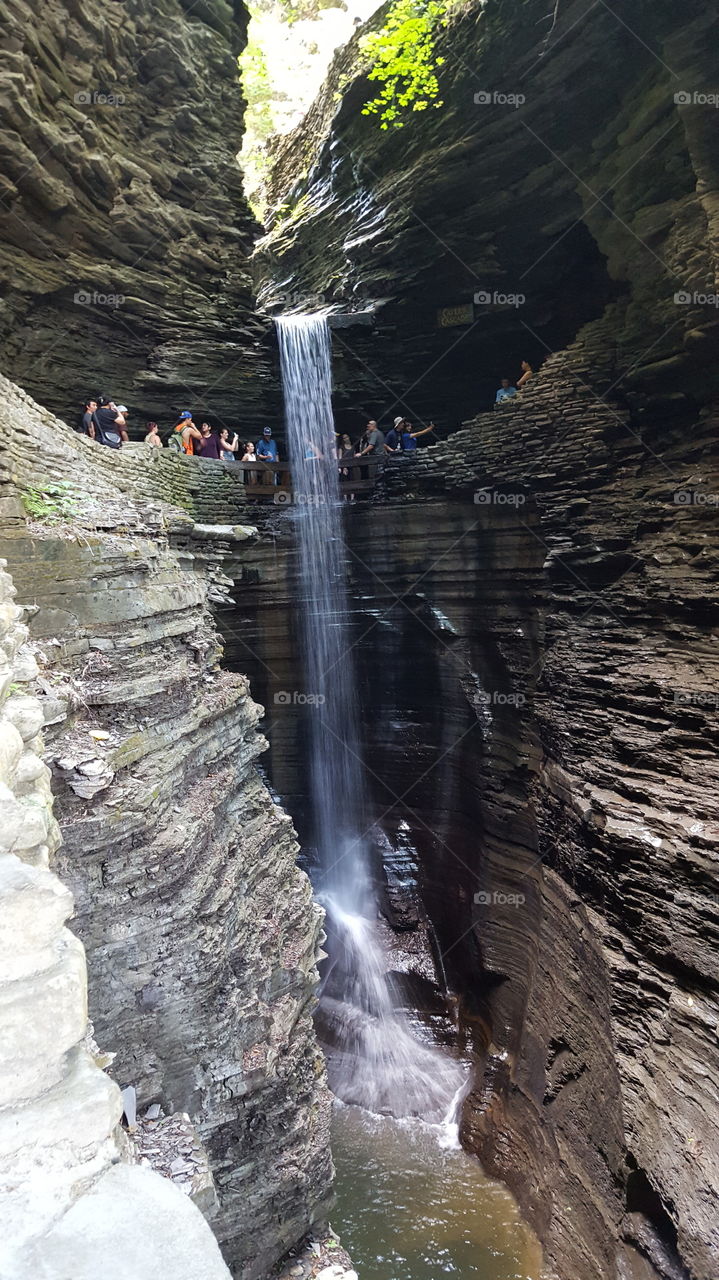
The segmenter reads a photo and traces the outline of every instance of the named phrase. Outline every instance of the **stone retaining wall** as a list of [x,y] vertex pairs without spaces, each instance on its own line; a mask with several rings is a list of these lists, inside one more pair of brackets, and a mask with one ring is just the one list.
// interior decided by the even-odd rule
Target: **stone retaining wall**
[[248,513],[240,464],[190,457],[168,449],[156,449],[133,442],[117,450],[107,449],[72,429],[5,378],[0,377],[0,429],[2,433],[2,460],[0,464],[0,516],[14,510],[13,490],[42,489],[49,486],[68,486],[67,497],[75,505],[121,491],[138,498],[166,503],[187,512],[195,520],[210,523],[238,523]]

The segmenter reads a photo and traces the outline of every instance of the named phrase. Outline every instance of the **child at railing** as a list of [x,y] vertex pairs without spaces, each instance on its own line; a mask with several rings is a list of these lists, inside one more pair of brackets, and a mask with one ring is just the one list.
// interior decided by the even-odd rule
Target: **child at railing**
[[[250,441],[246,443],[245,452],[241,460],[242,462],[247,463],[257,464],[258,460],[256,455],[254,442]],[[244,477],[245,483],[248,483],[248,475],[249,477],[249,483],[254,484],[258,482],[258,474],[255,470],[248,473],[246,472]]]

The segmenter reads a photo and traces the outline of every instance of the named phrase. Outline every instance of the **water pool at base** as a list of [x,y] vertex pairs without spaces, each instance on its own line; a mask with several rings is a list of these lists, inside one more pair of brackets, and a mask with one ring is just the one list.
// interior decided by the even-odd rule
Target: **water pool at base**
[[468,1280],[539,1280],[541,1273],[541,1249],[506,1188],[485,1177],[478,1162],[461,1150],[442,1147],[440,1129],[415,1121],[397,1120],[339,1104],[334,1111],[332,1148],[337,1172],[337,1204],[331,1219],[362,1280],[439,1280],[445,1276]]

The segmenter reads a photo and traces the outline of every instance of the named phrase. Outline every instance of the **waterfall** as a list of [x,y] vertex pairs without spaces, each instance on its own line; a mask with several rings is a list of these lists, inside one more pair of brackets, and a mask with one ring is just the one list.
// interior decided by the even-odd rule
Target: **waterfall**
[[403,1013],[395,1008],[377,933],[378,913],[372,879],[372,837],[358,734],[359,710],[351,636],[347,621],[346,554],[331,399],[331,338],[325,316],[293,316],[277,320],[284,395],[288,453],[292,476],[292,514],[297,538],[300,584],[299,602],[310,750],[310,794],[319,866],[317,892],[327,912],[328,960],[320,998],[320,1018],[325,1037],[331,1086],[339,1098],[374,1111],[442,1121],[457,1101],[464,1076],[458,1063],[414,1037]]

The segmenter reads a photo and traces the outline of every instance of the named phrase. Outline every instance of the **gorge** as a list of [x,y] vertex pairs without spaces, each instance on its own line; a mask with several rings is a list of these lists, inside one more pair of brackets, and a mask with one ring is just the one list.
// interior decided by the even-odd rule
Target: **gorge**
[[[717,337],[717,15],[709,4],[499,1],[450,7],[434,35],[442,102],[385,131],[361,111],[372,91],[362,37],[387,21],[385,4],[338,53],[302,125],[272,145],[265,230],[246,206],[237,164],[244,104],[236,67],[249,15],[240,1],[52,0],[38,16],[24,0],[6,0],[3,96],[1,467],[3,680],[3,1005],[2,1194],[13,1223],[0,1277],[111,1276],[342,1276],[435,1280],[440,1271],[490,1280],[713,1280],[719,1257],[719,1112],[717,1048]],[[142,444],[140,420],[159,418],[164,435],[182,408],[255,439],[271,423],[293,483],[260,501],[241,464],[175,455]],[[368,494],[339,488],[331,435],[401,416],[438,430],[416,452],[389,457]],[[91,392],[111,392],[129,406],[130,443],[113,452],[71,429]],[[523,359],[536,371],[517,402],[491,407],[500,376],[517,377]],[[426,1062],[432,1090],[413,1097],[404,1049]],[[322,876],[345,841],[351,885]],[[327,1074],[335,1095],[336,1205]],[[455,1147],[438,1132],[454,1098]],[[173,1254],[173,1235],[186,1232],[194,1253]],[[124,1263],[116,1232],[138,1245]],[[119,1218],[94,1207],[110,1194]]]

